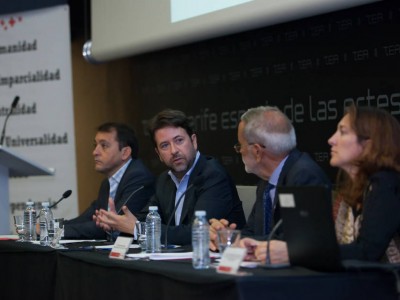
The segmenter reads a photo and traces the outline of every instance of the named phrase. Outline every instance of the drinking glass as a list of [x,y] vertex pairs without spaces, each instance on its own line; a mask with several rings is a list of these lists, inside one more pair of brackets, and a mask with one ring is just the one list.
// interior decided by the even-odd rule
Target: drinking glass
[[61,249],[65,249],[67,248],[60,244],[60,240],[62,237],[64,230],[63,226],[62,228],[58,227],[59,228],[55,229],[55,233],[52,240],[51,239],[50,245],[52,248]]
[[146,222],[141,222],[137,221],[136,224],[138,240],[138,243],[141,247],[142,251],[146,251]]
[[239,245],[241,235],[240,230],[236,230],[227,228],[228,229],[224,229],[217,231],[217,234],[219,251],[222,255],[226,248],[231,247],[238,247]]
[[19,238],[18,241],[25,241],[25,231],[24,220],[24,216],[22,215],[15,215],[13,216],[14,220],[14,224],[16,232],[17,233]]

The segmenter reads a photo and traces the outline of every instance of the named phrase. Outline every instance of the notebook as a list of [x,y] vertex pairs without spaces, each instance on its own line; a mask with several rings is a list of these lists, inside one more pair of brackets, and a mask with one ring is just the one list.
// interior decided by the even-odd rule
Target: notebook
[[284,238],[287,243],[289,258],[291,265],[301,266],[316,270],[325,271],[338,271],[343,270],[343,266],[340,257],[339,247],[337,242],[332,211],[332,205],[331,192],[329,188],[322,186],[304,186],[288,187],[278,186],[277,190],[281,213]]

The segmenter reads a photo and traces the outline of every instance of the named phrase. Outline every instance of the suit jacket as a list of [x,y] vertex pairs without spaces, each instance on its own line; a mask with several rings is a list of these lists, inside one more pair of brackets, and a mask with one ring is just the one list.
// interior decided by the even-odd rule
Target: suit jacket
[[[141,160],[136,159],[132,159],[123,176],[117,188],[114,200],[117,212],[133,191],[144,185],[146,186],[133,195],[126,205],[132,213],[138,213],[146,204],[154,193],[154,188],[155,178],[153,175],[142,162]],[[91,205],[79,216],[64,223],[64,238],[75,239],[106,239],[106,234],[102,229],[98,228],[93,220],[93,216],[96,210],[101,208],[107,210],[108,206],[109,190],[109,182],[107,178],[102,181],[99,191],[97,199],[93,201]]]
[[382,170],[372,174],[369,179],[369,183],[364,192],[362,210],[357,212],[353,208],[354,218],[361,217],[361,221],[353,224],[355,232],[359,232],[353,243],[340,245],[342,259],[353,259],[369,261],[375,261],[395,263],[399,263],[399,259],[398,255],[400,251],[399,241],[400,237],[400,173],[392,170]]
[[165,232],[167,230],[168,244],[173,244],[186,245],[191,244],[191,228],[194,218],[194,212],[197,210],[205,210],[207,219],[214,218],[224,218],[237,224],[240,229],[245,225],[245,218],[241,200],[239,199],[236,187],[231,178],[223,167],[214,158],[200,155],[199,159],[192,172],[189,178],[188,187],[195,181],[199,180],[185,195],[180,222],[179,226],[175,226],[175,219],[173,216],[170,225],[167,229],[166,224],[173,214],[175,204],[176,186],[166,171],[159,176],[156,186],[156,192],[138,218],[144,221],[148,211],[148,206],[157,206],[162,220],[162,233],[161,240],[164,244]]
[[[323,171],[313,159],[307,154],[295,149],[290,152],[279,176],[277,185],[280,186],[325,185],[331,187],[331,183],[329,179]],[[251,236],[256,237],[259,239],[266,239],[264,224],[264,208],[263,197],[264,191],[268,182],[262,179],[257,186],[256,195],[256,200],[247,221],[246,225],[242,231],[242,236]],[[280,211],[277,192],[275,195],[273,205],[274,209],[273,214],[273,221],[271,227],[280,220]],[[282,238],[282,231],[278,229],[275,238]]]

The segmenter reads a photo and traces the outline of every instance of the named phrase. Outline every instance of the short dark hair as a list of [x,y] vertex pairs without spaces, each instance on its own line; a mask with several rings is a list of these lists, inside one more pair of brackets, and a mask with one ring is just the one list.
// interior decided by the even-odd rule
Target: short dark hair
[[131,157],[136,159],[138,155],[138,149],[139,147],[137,138],[134,130],[125,124],[121,123],[113,122],[108,122],[100,125],[97,129],[98,132],[112,132],[114,129],[116,132],[116,137],[119,144],[120,151],[124,147],[131,147]]
[[157,114],[149,121],[148,126],[148,130],[154,144],[157,148],[157,145],[155,139],[155,132],[161,128],[170,127],[180,127],[184,129],[190,137],[194,134],[193,128],[189,119],[184,112],[177,110],[169,109],[165,109]]

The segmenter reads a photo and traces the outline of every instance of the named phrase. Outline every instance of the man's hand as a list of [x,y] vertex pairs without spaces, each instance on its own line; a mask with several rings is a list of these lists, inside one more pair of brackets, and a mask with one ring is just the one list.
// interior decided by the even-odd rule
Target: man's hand
[[[95,214],[93,216],[93,221],[97,224],[95,225],[103,229],[104,231],[109,232],[113,230],[110,226],[105,223],[102,223],[98,217],[100,214],[100,210],[95,210]],[[111,211],[115,213],[116,213],[115,204],[113,198],[109,197],[108,202],[110,212]]]
[[101,209],[96,217],[96,225],[98,221],[103,229],[105,224],[108,228],[122,232],[128,233],[133,235],[135,226],[137,219],[129,210],[126,206],[122,206],[122,210],[124,214],[123,215],[119,215],[112,211],[108,211]]
[[[264,263],[266,262],[267,252],[267,248],[268,242],[263,241],[259,241],[249,238],[245,238],[240,241],[240,246],[247,249],[247,255],[244,260],[255,260],[260,261]],[[281,241],[277,240],[272,240],[268,243],[270,243],[270,260],[272,264],[285,264],[289,263],[289,260],[286,242]]]
[[255,251],[259,244],[261,243],[263,243],[251,238],[242,238],[240,242],[240,247],[245,248],[246,248],[247,252],[245,257],[244,260],[249,261],[256,261],[258,260],[255,254]]
[[[287,246],[286,242],[281,241],[277,240],[271,240],[269,245],[270,249],[270,260],[271,264],[287,264],[289,261]],[[267,254],[267,247],[268,243],[266,242],[260,242],[256,248],[255,251],[255,257],[263,262],[267,261],[266,260]]]
[[105,231],[108,232],[112,231],[112,228],[106,224],[101,222],[99,218],[100,214],[100,210],[96,210],[95,213],[95,215],[93,215],[93,220],[96,224],[97,227],[99,227]]
[[210,238],[209,247],[211,251],[217,251],[218,249],[218,240],[217,231],[228,227],[232,229],[236,229],[236,225],[237,224],[233,223],[229,225],[229,223],[227,220],[223,219],[218,220],[214,218],[213,218],[209,220],[210,225],[209,234]]

